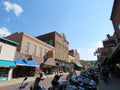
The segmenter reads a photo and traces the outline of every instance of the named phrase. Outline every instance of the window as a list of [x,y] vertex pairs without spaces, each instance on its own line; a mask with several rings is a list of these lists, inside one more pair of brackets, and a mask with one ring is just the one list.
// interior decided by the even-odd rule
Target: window
[[39,52],[39,56],[42,57],[42,48],[40,46]]
[[26,41],[25,50],[25,54],[28,54],[29,52],[29,48],[30,44],[27,42]]
[[47,59],[47,50],[45,48],[44,53],[44,58]]
[[46,41],[44,42],[48,44],[50,42]]
[[2,45],[0,43],[0,54],[2,50]]
[[49,40],[49,43],[52,47],[53,45],[53,40]]
[[47,52],[47,51],[45,48],[44,53],[45,56]]
[[35,56],[36,50],[36,45],[33,45],[33,51],[32,55]]

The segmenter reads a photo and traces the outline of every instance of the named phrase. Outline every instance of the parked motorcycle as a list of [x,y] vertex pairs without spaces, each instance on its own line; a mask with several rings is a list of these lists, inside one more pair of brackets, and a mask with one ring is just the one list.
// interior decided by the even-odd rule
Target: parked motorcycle
[[[79,85],[80,86],[76,86],[77,84],[78,83],[74,84],[71,84],[66,81],[67,82],[60,81],[62,82],[59,81],[60,77],[59,75],[55,75],[52,81],[51,80],[52,87],[49,87],[48,90],[84,90],[84,88],[83,88]],[[73,83],[74,83],[74,82],[73,81]]]
[[66,85],[65,82],[60,82],[59,80],[61,76],[62,76],[64,75],[60,75],[56,74],[51,82],[52,86],[53,87],[49,87],[48,90],[65,90]]
[[81,83],[82,87],[86,88],[84,89],[87,90],[97,90],[98,78],[98,76],[93,73],[94,74],[88,73],[90,74],[85,73],[83,74],[82,75],[78,77],[78,82]]
[[43,80],[45,80],[40,77],[36,77],[35,81],[34,82],[30,87],[30,90],[47,90],[45,88],[39,85],[40,81]]
[[97,78],[99,78],[96,72],[92,71],[94,72],[84,71],[79,75],[81,76],[76,76],[73,74],[69,79],[69,84],[72,86],[66,86],[72,89],[73,90],[97,90],[98,81],[99,79]]

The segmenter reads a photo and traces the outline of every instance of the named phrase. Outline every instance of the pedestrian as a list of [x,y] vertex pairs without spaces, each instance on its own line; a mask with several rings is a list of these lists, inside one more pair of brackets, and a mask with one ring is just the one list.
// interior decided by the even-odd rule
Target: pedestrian
[[69,80],[72,76],[73,72],[70,70],[68,75],[66,76],[66,80],[69,81]]
[[106,70],[104,65],[102,68],[102,77],[104,82],[106,82]]
[[30,89],[31,90],[40,90],[41,87],[39,85],[40,80],[42,79],[43,75],[42,73],[39,73],[40,76],[38,77],[36,77],[35,81],[31,84]]
[[40,77],[36,77],[35,81],[32,85],[31,83],[30,90],[40,90],[39,81],[40,83]]
[[103,80],[105,83],[109,83],[110,81],[110,72],[108,67],[106,66],[104,66],[102,70],[103,76]]

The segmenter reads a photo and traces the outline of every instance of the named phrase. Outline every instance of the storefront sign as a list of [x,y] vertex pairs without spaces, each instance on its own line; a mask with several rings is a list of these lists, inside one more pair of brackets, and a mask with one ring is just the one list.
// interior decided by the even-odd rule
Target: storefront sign
[[107,41],[103,41],[104,48],[105,47],[109,47],[116,46],[116,44],[115,40],[111,40]]
[[53,58],[53,51],[48,51],[47,55],[49,59],[50,58]]

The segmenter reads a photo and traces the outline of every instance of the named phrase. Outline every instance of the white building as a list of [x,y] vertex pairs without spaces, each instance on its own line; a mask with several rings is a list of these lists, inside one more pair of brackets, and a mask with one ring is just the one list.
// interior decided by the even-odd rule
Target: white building
[[14,61],[14,58],[17,46],[18,46],[18,43],[15,42],[10,40],[3,37],[0,37],[0,81],[9,80],[12,78],[12,72],[14,67],[16,67],[16,65]]

